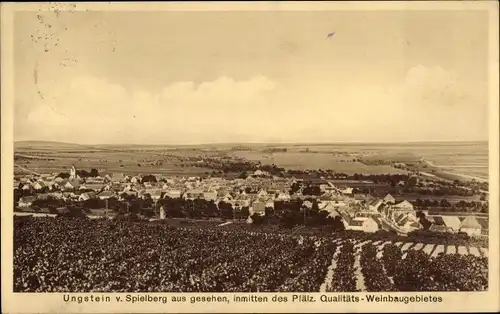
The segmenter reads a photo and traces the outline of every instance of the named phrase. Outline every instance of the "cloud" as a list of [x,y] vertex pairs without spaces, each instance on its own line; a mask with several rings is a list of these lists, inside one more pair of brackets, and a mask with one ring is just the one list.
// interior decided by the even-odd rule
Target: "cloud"
[[41,83],[44,100],[39,99],[27,110],[17,110],[27,116],[27,120],[17,119],[16,133],[31,139],[38,139],[88,143],[176,143],[266,141],[271,138],[286,141],[375,141],[470,140],[485,138],[487,133],[486,117],[476,104],[477,95],[466,89],[466,85],[456,73],[439,67],[427,67],[419,65],[408,69],[404,80],[390,84],[362,84],[338,87],[332,84],[308,82],[301,85],[299,76],[293,84],[275,81],[265,76],[256,76],[246,80],[237,80],[226,76],[197,84],[191,81],[177,82],[155,91],[133,90],[102,78],[82,76],[56,84],[46,81]]
[[32,107],[23,126],[31,128],[42,128],[53,131],[49,135],[54,137],[73,136],[64,140],[83,141],[102,141],[121,142],[131,139],[162,142],[192,140],[189,136],[211,136],[214,143],[221,138],[229,139],[231,134],[248,134],[250,129],[262,118],[260,114],[266,102],[266,96],[276,88],[276,83],[263,76],[257,76],[248,80],[240,81],[225,77],[196,85],[192,82],[180,82],[167,86],[157,93],[141,90],[129,92],[121,86],[100,78],[88,77],[78,77],[54,89],[44,89],[44,99],[38,99],[36,104]]
[[446,70],[438,66],[432,67],[426,67],[419,65],[411,68],[407,73],[404,83],[406,101],[410,101],[421,106],[459,106],[469,101],[471,96],[467,89],[466,85],[460,78],[457,73],[451,70]]

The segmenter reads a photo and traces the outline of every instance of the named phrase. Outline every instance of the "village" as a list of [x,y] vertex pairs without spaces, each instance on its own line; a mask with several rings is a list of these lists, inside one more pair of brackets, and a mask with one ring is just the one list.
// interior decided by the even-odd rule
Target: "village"
[[37,204],[46,204],[48,199],[74,204],[81,204],[81,208],[93,200],[100,201],[104,205],[101,211],[87,211],[89,217],[94,218],[102,216],[113,218],[116,214],[116,210],[112,210],[107,201],[123,201],[131,197],[149,201],[152,212],[150,220],[161,220],[169,216],[164,200],[169,199],[189,201],[202,200],[209,203],[219,211],[230,206],[232,213],[226,217],[245,219],[249,224],[255,219],[255,215],[264,216],[275,209],[276,205],[293,203],[299,205],[304,214],[304,224],[307,217],[307,211],[315,210],[341,222],[346,230],[360,231],[368,233],[372,233],[384,230],[402,235],[421,230],[443,233],[465,233],[469,236],[487,236],[488,221],[472,215],[455,214],[437,215],[427,210],[416,209],[413,203],[407,200],[396,200],[390,193],[382,197],[378,197],[367,194],[354,193],[355,189],[347,184],[341,184],[327,180],[314,186],[316,193],[305,191],[311,187],[304,184],[303,179],[277,177],[263,170],[256,170],[245,178],[228,179],[217,177],[167,177],[160,175],[133,176],[122,173],[112,173],[100,176],[96,168],[89,172],[77,170],[74,165],[67,173],[17,176],[14,181],[15,207],[15,215],[57,215],[57,209],[40,208]]

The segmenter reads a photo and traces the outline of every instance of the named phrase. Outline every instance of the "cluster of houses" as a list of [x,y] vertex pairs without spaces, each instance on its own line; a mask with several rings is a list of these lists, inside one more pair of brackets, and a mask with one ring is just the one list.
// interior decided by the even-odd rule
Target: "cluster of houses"
[[[115,197],[120,199],[128,195],[145,198],[150,197],[155,202],[163,198],[182,198],[186,200],[204,199],[219,204],[223,202],[230,204],[236,209],[248,208],[251,215],[255,213],[264,215],[266,208],[274,208],[276,201],[284,201],[301,200],[304,207],[312,208],[311,198],[316,200],[319,210],[326,211],[330,217],[340,216],[347,230],[357,230],[367,232],[375,232],[382,229],[396,231],[403,234],[422,228],[413,205],[406,200],[398,202],[390,194],[382,198],[374,198],[369,195],[358,194],[354,195],[352,187],[338,185],[331,182],[320,184],[321,196],[302,195],[302,188],[291,195],[290,191],[293,184],[300,181],[293,178],[273,178],[260,170],[244,179],[227,180],[222,178],[170,177],[155,176],[156,180],[146,180],[141,176],[131,176],[120,173],[115,173],[97,177],[79,178],[74,167],[71,167],[69,178],[63,179],[55,174],[36,177],[24,177],[14,181],[15,189],[29,190],[31,195],[20,198],[17,207],[30,207],[35,200],[50,196],[64,200],[83,201],[97,198],[103,200]],[[426,216],[431,223],[430,230],[440,232],[455,232],[462,231],[472,235],[484,234],[487,225],[482,225],[473,217],[460,218],[456,216]]]

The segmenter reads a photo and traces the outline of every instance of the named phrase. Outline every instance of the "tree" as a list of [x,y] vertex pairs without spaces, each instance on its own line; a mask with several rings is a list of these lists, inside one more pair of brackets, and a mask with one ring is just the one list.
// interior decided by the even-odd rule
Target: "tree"
[[223,201],[218,204],[219,213],[222,218],[230,219],[234,217],[233,216],[234,214],[232,205]]
[[64,172],[62,172],[58,174],[57,177],[59,177],[63,179],[69,179],[70,175],[71,174]]
[[84,170],[77,170],[77,175],[82,178],[86,178],[90,176],[90,173],[88,171]]
[[141,183],[150,182],[157,182],[157,178],[153,175],[145,175],[142,179]]
[[253,215],[252,213],[251,220],[252,218],[252,223],[256,225],[260,225],[264,223],[264,216],[259,215],[261,214],[255,213]]
[[99,175],[99,173],[97,169],[93,168],[92,168],[90,172],[90,177],[98,177]]
[[333,227],[334,231],[343,231],[345,230],[345,226],[343,222],[341,217],[340,216],[336,216],[333,220]]

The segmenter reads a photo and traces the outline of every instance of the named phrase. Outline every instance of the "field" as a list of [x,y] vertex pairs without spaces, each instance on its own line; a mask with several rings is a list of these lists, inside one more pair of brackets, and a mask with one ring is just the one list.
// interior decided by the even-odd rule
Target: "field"
[[248,292],[286,292],[421,291],[485,291],[488,286],[487,248],[470,245],[441,244],[437,245],[410,241],[384,241],[367,234],[356,237],[339,234],[319,235],[312,237],[284,232],[267,233],[247,225],[216,226],[212,225],[173,226],[168,224],[118,222],[106,220],[77,220],[58,218],[14,218],[14,291],[19,292]]
[[15,146],[16,165],[15,174],[20,174],[32,171],[40,173],[49,173],[65,171],[74,165],[79,169],[88,169],[95,168],[104,173],[122,172],[129,174],[142,174],[151,173],[175,176],[188,175],[201,175],[212,170],[198,167],[182,167],[183,158],[199,156],[206,153],[189,149],[178,151],[174,149],[170,151],[165,148],[149,148],[149,150],[139,147],[122,146],[110,148],[106,147],[91,147],[76,145],[64,145],[60,147],[56,144],[50,145],[37,142],[33,144],[22,143]]
[[[349,174],[359,173],[370,174],[407,173],[406,171],[394,168],[391,164],[397,162],[411,164],[411,170],[426,172],[431,175],[446,179],[470,179],[474,177],[479,180],[487,180],[488,170],[488,147],[486,142],[382,144],[225,144],[179,146],[159,145],[95,145],[91,146],[65,143],[41,142],[15,142],[15,155],[16,173],[24,173],[28,171],[43,172],[56,172],[68,168],[73,164],[79,169],[97,168],[103,172],[154,173],[172,175],[202,175],[213,170],[193,166],[196,158],[226,156],[244,159],[265,164],[272,164],[292,170],[319,169],[328,169]],[[426,163],[421,163],[421,158],[425,159]]]
[[298,170],[332,169],[336,172],[350,174],[358,173],[359,174],[383,174],[406,173],[406,172],[392,167],[389,165],[366,165],[352,159],[356,157],[344,156],[338,156],[333,153],[321,152],[284,152],[268,153],[256,151],[233,152],[235,156],[254,161],[260,161],[266,164],[274,164],[285,169]]

